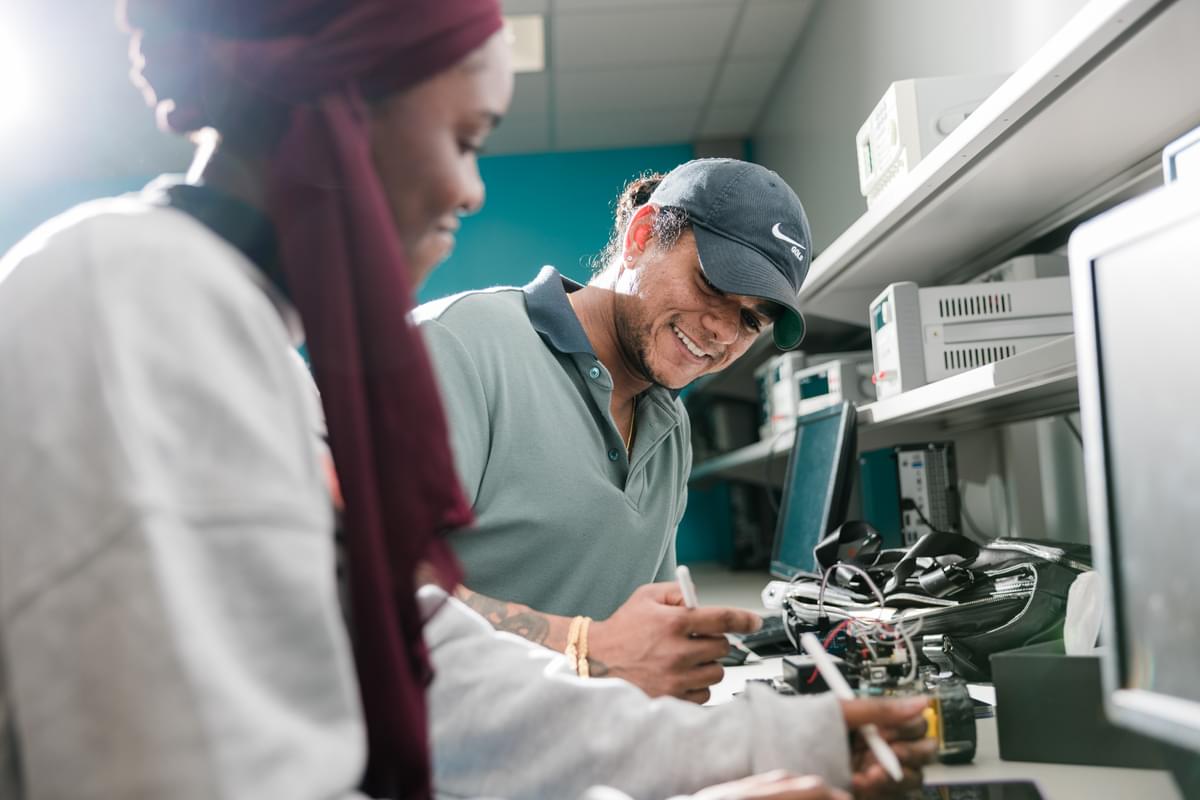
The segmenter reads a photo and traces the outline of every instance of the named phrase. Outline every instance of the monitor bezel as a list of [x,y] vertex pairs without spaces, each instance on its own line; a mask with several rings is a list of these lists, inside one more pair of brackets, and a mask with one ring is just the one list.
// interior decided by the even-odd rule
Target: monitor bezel
[[1111,210],[1075,229],[1068,245],[1074,317],[1079,399],[1088,513],[1095,567],[1105,579],[1106,606],[1102,629],[1106,645],[1100,662],[1106,714],[1117,724],[1200,752],[1200,704],[1188,700],[1142,689],[1125,688],[1123,675],[1126,650],[1118,618],[1121,611],[1120,592],[1123,585],[1116,553],[1109,488],[1108,441],[1104,425],[1103,359],[1097,326],[1096,265],[1104,257],[1168,229],[1200,217],[1200,182],[1191,186],[1183,182],[1162,187]]
[[1178,168],[1178,157],[1185,152],[1190,151],[1194,148],[1200,147],[1200,127],[1197,127],[1169,143],[1164,149],[1162,155],[1162,166],[1164,182],[1169,184],[1181,179]]
[[855,452],[847,452],[857,421],[857,409],[850,401],[844,401],[797,418],[788,459],[783,495],[779,507],[770,565],[770,575],[786,581],[811,572],[780,560],[780,552],[784,533],[783,529],[792,501],[792,486],[798,453],[794,439],[802,426],[834,416],[840,417],[836,447],[839,463],[834,465],[833,479],[829,482],[822,509],[822,519],[826,529],[822,534],[828,533],[834,503],[840,500],[844,507],[849,498],[850,486],[846,484],[854,478],[844,462],[854,463]]

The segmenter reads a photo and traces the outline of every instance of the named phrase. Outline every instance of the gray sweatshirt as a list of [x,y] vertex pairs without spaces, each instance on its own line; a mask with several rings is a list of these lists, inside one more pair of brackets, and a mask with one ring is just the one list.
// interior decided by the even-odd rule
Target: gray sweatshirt
[[0,720],[0,798],[110,798],[342,798],[353,795],[364,763],[364,732],[350,651],[337,603],[330,503],[315,451],[317,416],[295,365],[286,307],[274,303],[253,266],[235,249],[180,212],[121,198],[90,204],[47,223],[0,262]]
[[666,797],[774,769],[821,775],[833,785],[846,786],[850,780],[848,738],[839,704],[828,694],[813,698],[784,697],[753,684],[745,696],[711,709],[671,698],[649,699],[640,689],[620,679],[578,679],[563,656],[519,637],[494,630],[484,618],[435,587],[423,587],[418,597],[428,615],[425,637],[432,653],[435,675],[430,694],[436,790],[439,798],[504,797],[513,800],[574,797],[601,783],[643,800]]
[[[124,199],[92,203],[48,223],[0,261],[0,796],[3,800],[173,798],[322,800],[353,797],[364,763],[364,731],[348,641],[337,606],[330,506],[318,455],[319,407],[291,352],[299,334],[293,313],[238,252],[183,213]],[[821,774],[839,785],[848,782],[847,738],[840,712],[832,700],[794,701],[761,692],[713,711],[673,700],[652,700],[623,680],[578,680],[558,654],[494,629],[468,608],[427,587],[421,593],[436,676],[430,699],[438,795],[618,799],[618,791],[588,787],[608,783],[640,799],[660,798],[778,767]]]

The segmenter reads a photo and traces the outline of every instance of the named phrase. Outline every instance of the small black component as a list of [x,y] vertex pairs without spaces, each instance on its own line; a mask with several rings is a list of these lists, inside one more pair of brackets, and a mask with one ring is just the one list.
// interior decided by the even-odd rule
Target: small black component
[[771,656],[796,652],[796,649],[789,638],[783,621],[778,614],[763,617],[763,626],[757,631],[744,635],[741,639],[742,644],[752,652],[760,656]]
[[[783,657],[782,670],[782,681],[800,694],[812,694],[824,692],[829,690],[827,685],[817,670],[811,657],[806,655],[791,655]],[[845,661],[836,657],[831,658],[853,688],[858,682],[857,675]]]

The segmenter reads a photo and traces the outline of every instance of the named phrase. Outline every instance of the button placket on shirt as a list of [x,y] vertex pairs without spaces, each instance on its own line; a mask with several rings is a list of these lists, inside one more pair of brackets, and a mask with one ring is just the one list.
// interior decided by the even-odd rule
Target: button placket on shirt
[[[612,386],[606,371],[599,362],[593,357],[590,364],[586,368],[581,365],[581,370],[594,385],[592,389],[592,394],[598,408],[607,411],[611,402]],[[605,453],[608,460],[613,463],[619,462],[622,455],[622,447],[610,446]],[[619,432],[613,426],[611,436],[616,439],[620,439]],[[624,442],[619,442],[622,446]]]

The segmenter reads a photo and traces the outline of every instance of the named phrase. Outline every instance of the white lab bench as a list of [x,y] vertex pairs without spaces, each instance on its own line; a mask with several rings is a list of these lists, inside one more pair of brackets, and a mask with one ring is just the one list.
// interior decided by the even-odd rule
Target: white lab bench
[[[1183,800],[1171,776],[1166,771],[1029,762],[1004,761],[999,757],[996,718],[977,719],[977,750],[973,762],[965,765],[934,765],[926,769],[926,783],[986,781],[991,780],[1033,780],[1047,800]],[[697,564],[690,567],[702,605],[727,605],[765,613],[758,594],[769,578],[760,573],[730,571],[718,565]],[[774,658],[738,667],[727,668],[724,680],[713,689],[709,705],[727,702],[751,679],[778,677],[781,670],[781,659]]]

